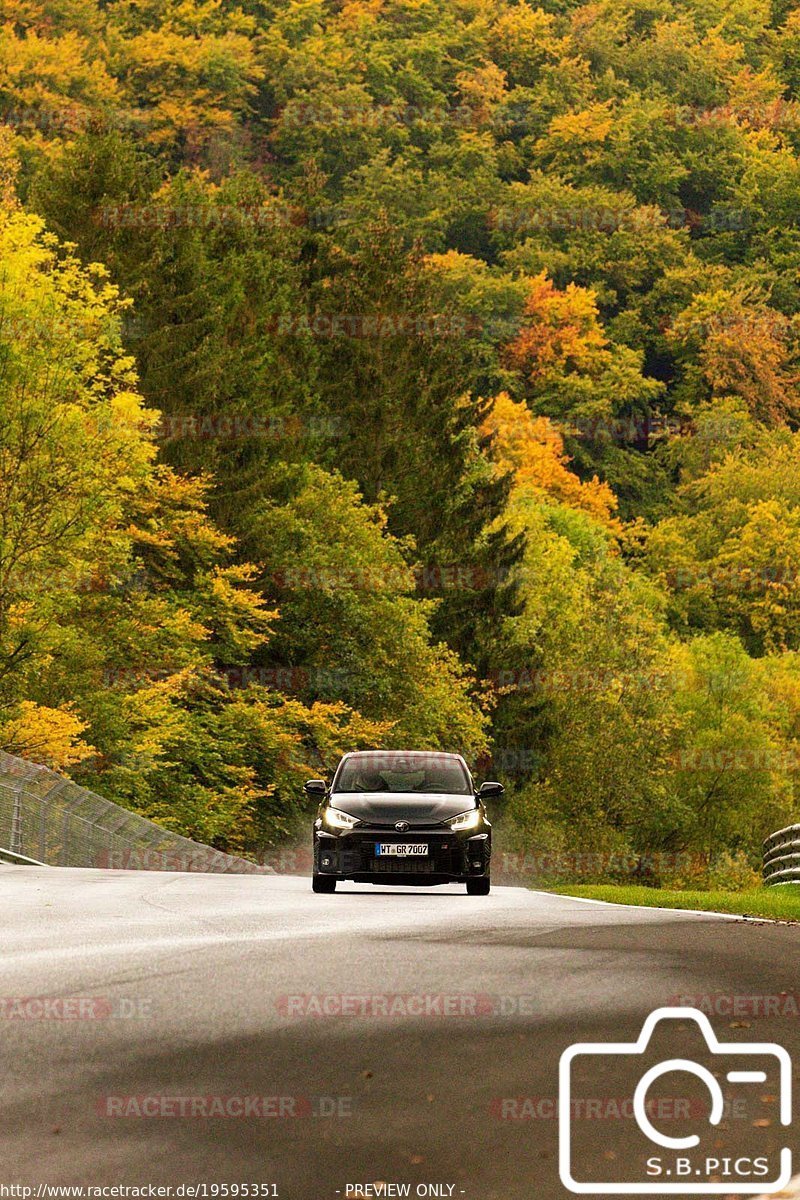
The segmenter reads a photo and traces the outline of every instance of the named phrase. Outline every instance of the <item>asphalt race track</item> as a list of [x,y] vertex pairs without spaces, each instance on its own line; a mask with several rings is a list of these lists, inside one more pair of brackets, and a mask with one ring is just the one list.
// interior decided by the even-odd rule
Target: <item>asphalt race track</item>
[[[720,1040],[779,1043],[800,1063],[800,927],[590,904],[514,888],[495,888],[489,898],[467,897],[462,888],[396,889],[344,884],[335,896],[313,896],[306,878],[196,875],[28,868],[0,867],[4,935],[0,995],[0,1135],[5,1181],[18,1184],[275,1183],[283,1200],[337,1200],[362,1184],[437,1185],[426,1194],[485,1200],[548,1200],[569,1195],[558,1174],[558,1066],[561,1053],[573,1042],[634,1042],[648,1014],[683,997],[703,997],[713,1008],[712,1024]],[[630,1167],[639,1147],[635,1123],[613,1109],[626,1084],[613,1062],[603,1064],[587,1095],[606,1101],[577,1133],[588,1171]],[[714,1133],[714,1153],[722,1157],[760,1137],[765,1153],[790,1145],[800,1168],[800,1141],[794,1128],[780,1129],[774,1092],[763,1088],[751,1107],[730,1113]],[[695,1031],[673,1021],[658,1050],[686,1055]]]

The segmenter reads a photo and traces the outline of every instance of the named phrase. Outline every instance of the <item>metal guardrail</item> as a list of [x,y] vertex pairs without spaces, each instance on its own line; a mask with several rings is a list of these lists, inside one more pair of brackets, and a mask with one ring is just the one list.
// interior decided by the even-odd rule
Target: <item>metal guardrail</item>
[[763,873],[765,885],[770,886],[789,883],[800,883],[800,825],[791,825],[772,834],[763,843]]
[[273,873],[271,868],[217,850],[167,830],[149,820],[106,799],[43,766],[0,752],[0,858],[54,866],[225,873]]
[[25,865],[46,866],[47,864],[20,854],[15,853],[5,848],[0,847],[0,861],[7,860],[18,865]]

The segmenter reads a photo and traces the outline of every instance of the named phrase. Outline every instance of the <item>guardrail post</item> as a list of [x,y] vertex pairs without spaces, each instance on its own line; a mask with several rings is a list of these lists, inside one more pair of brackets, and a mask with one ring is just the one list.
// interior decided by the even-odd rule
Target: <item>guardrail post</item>
[[47,834],[47,811],[44,798],[40,802],[39,829],[39,859],[46,862]]
[[12,852],[22,856],[23,850],[22,801],[22,783],[15,789],[14,796],[11,829],[11,843],[10,848]]

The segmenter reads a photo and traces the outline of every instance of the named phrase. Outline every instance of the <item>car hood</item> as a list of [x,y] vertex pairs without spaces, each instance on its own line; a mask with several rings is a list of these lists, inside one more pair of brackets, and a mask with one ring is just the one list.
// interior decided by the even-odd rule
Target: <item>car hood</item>
[[474,807],[475,801],[471,795],[457,795],[389,792],[371,793],[337,793],[330,796],[330,805],[362,821],[389,826],[400,820],[405,820],[412,824],[442,822]]

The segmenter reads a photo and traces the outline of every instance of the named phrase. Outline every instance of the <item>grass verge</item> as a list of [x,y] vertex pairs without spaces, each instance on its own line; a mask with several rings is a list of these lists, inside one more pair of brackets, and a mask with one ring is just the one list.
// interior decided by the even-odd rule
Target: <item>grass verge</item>
[[800,921],[800,886],[793,885],[740,892],[712,891],[683,891],[634,886],[600,885],[549,888],[548,890],[559,894],[622,904],[681,909],[690,909],[783,920]]

